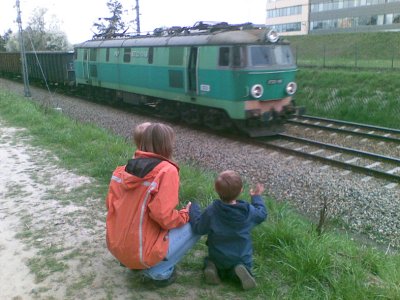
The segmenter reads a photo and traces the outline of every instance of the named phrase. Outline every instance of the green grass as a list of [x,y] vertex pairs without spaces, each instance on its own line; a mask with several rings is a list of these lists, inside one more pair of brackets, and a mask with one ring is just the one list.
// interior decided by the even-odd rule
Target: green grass
[[[51,110],[45,114],[43,109],[33,103],[29,105],[21,98],[0,90],[0,99],[1,116],[13,118],[13,124],[30,129],[28,133],[38,137],[33,140],[33,145],[43,145],[48,149],[52,151],[62,158],[63,166],[73,168],[99,180],[103,183],[108,182],[110,173],[115,169],[115,163],[122,165],[126,163],[128,157],[132,156],[133,152],[132,146],[124,143],[124,138],[110,135],[107,131],[87,124],[83,129],[82,125]],[[85,160],[81,159],[85,156]]]
[[[296,98],[297,104],[305,106],[308,114],[319,116],[394,128],[400,128],[400,75],[398,71],[400,67],[400,34],[393,32],[371,32],[369,33],[341,33],[321,35],[291,36],[287,38],[290,42],[295,53],[298,66],[300,70],[297,75],[298,91]],[[316,68],[306,68],[311,66]]]
[[[213,288],[205,285],[201,278],[202,255],[189,255],[181,264],[181,272],[191,274],[189,278],[179,277],[178,283],[199,297],[205,299],[226,299],[227,295],[234,299],[400,299],[400,254],[385,254],[379,250],[357,244],[348,235],[335,230],[332,223],[321,236],[316,234],[315,225],[310,221],[300,216],[288,206],[268,198],[269,219],[255,229],[253,236],[254,246],[255,272],[259,286],[256,290],[245,292],[228,284]],[[33,102],[0,89],[0,119],[10,126],[23,127],[27,129],[25,134],[32,137],[32,143],[53,152],[58,156],[60,165],[71,169],[79,174],[93,177],[97,183],[96,189],[103,199],[108,186],[109,178],[115,166],[125,163],[134,151],[132,144],[102,129],[86,124],[81,124],[55,112],[49,111],[45,114],[43,109]],[[212,174],[189,165],[181,165],[181,199],[199,201],[204,208],[214,197]],[[320,79],[321,83],[330,87],[333,93],[324,104],[315,104],[316,110],[319,106],[326,107],[330,102],[333,109],[336,105],[333,99],[351,96],[346,94],[363,94],[364,90],[357,92],[357,82],[349,74],[347,78],[352,84],[354,91],[350,87],[344,91],[335,82],[347,74],[328,75],[322,78],[311,71],[301,72],[300,76],[310,76],[307,84],[309,93],[316,99],[325,95],[315,79]],[[64,261],[55,259],[60,249],[56,248],[43,249],[27,263],[36,271],[38,282],[55,272],[62,272],[67,266]],[[156,292],[162,297],[169,298],[177,297],[186,294],[181,290],[164,289]],[[93,274],[88,274],[72,286],[73,293],[94,280]],[[202,252],[206,249],[203,239],[191,253]],[[132,298],[138,286],[126,279],[127,284],[132,284]],[[112,300],[113,288],[109,287],[109,296]],[[374,82],[364,73],[364,78]]]
[[370,124],[394,128],[400,128],[400,73],[392,71],[371,72],[363,71],[341,70],[313,69],[303,69],[299,70],[297,75],[298,91],[296,95],[296,104],[305,106],[308,114],[318,116],[345,120],[355,122]]
[[36,282],[38,283],[44,280],[53,273],[58,272],[60,272],[67,269],[69,267],[64,263],[56,259],[52,256],[48,256],[42,255],[44,256],[35,256],[35,257],[28,260],[27,264],[35,275],[36,275]]

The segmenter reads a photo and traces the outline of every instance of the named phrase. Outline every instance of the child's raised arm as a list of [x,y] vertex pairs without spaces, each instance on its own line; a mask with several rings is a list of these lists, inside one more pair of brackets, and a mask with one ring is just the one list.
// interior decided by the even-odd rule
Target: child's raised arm
[[264,192],[265,189],[263,184],[259,183],[257,183],[255,187],[250,189],[250,194],[251,196],[260,195]]

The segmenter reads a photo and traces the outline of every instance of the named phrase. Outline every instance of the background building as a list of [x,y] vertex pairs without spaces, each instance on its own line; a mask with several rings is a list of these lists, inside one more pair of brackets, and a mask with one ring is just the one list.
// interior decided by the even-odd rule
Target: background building
[[307,34],[309,26],[309,0],[267,0],[266,11],[266,24],[274,28],[283,35],[292,35]]
[[268,0],[266,8],[266,24],[275,28],[284,35],[312,34],[338,32],[377,31],[400,31],[400,0]]

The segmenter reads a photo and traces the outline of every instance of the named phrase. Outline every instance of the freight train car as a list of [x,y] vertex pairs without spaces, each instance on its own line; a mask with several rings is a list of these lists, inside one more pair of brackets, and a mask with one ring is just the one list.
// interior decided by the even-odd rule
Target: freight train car
[[[73,63],[74,55],[73,51],[68,52],[50,51],[41,51],[39,52],[26,52],[27,67],[29,78],[30,80],[58,84],[72,85],[75,83],[74,62]],[[0,52],[0,72],[5,76],[17,78],[22,76],[21,54],[18,52]]]
[[170,118],[180,118],[191,124],[204,124],[213,129],[221,130],[234,125],[252,136],[261,136],[274,134],[281,129],[281,122],[295,112],[293,97],[297,88],[295,81],[296,67],[289,43],[281,39],[274,31],[247,24],[234,26],[220,23],[215,27],[208,26],[196,33],[192,33],[199,30],[175,28],[164,32],[159,30],[156,35],[140,36],[125,38],[101,39],[91,40],[75,46],[75,64],[76,84],[100,88],[106,91],[108,95],[136,105],[150,105],[157,108],[159,113]]
[[15,77],[22,76],[21,57],[20,53],[18,52],[1,52],[0,55],[0,73],[4,76],[11,77]]

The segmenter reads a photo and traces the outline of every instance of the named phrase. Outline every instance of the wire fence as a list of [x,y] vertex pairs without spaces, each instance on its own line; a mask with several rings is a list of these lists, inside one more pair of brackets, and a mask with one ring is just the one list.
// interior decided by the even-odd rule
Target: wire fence
[[391,33],[379,36],[378,34],[362,35],[340,35],[320,37],[308,37],[304,39],[295,39],[292,46],[297,65],[301,67],[344,68],[393,69],[400,69],[400,43],[399,39],[400,33],[395,34]]

